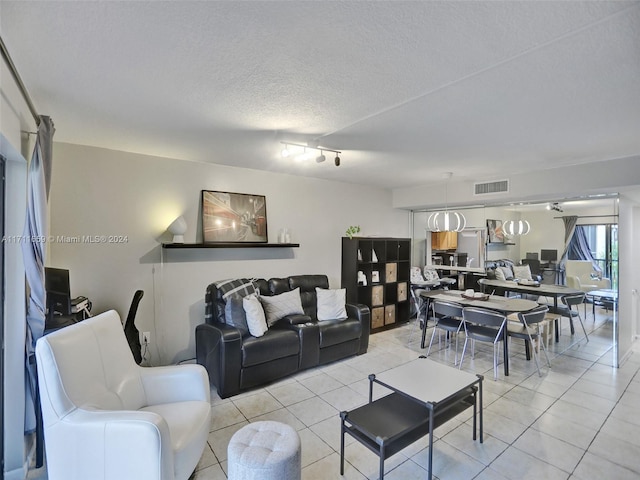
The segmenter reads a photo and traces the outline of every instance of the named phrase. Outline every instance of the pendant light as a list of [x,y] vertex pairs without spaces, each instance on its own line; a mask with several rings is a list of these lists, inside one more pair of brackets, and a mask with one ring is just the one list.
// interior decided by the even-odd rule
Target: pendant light
[[530,231],[530,225],[528,221],[524,220],[516,220],[518,221],[510,220],[506,220],[503,224],[503,229],[506,234],[510,236],[517,235],[527,235]]
[[447,181],[445,185],[445,207],[444,211],[433,212],[428,218],[427,223],[427,227],[430,231],[435,232],[449,231],[460,232],[466,227],[466,218],[462,213],[448,210],[448,200],[447,196],[448,192],[448,180],[453,176],[452,172],[445,172],[443,176]]
[[529,222],[525,220],[519,219],[521,220],[505,220],[502,226],[503,230],[508,236],[521,235],[526,235],[530,232],[531,228]]

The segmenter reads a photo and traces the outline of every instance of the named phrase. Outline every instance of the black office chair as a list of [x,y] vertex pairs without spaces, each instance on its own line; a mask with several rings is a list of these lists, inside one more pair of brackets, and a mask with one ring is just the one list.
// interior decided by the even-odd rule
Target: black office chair
[[135,327],[135,318],[140,300],[141,300],[144,294],[143,290],[137,290],[134,295],[127,317],[124,327],[124,332],[135,360],[138,365],[142,362],[142,356],[139,330]]

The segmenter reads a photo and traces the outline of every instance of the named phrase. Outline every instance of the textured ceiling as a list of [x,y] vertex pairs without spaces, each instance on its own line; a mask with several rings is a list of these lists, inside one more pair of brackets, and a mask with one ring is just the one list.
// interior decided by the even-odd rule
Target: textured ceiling
[[[250,1],[20,2],[1,0],[0,5],[0,32],[39,111],[54,118],[57,141],[395,188],[442,181],[442,172],[453,171],[455,178],[493,179],[516,173],[640,154],[640,1],[599,1],[355,2]],[[281,141],[312,142],[342,151],[342,166],[336,168],[331,159],[321,164],[283,159],[279,154]]]

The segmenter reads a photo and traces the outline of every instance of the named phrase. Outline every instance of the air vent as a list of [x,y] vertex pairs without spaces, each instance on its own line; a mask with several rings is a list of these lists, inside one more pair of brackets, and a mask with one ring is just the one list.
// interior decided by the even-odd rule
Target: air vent
[[482,183],[474,183],[474,195],[481,195],[499,193],[509,192],[509,180],[500,180],[498,181]]

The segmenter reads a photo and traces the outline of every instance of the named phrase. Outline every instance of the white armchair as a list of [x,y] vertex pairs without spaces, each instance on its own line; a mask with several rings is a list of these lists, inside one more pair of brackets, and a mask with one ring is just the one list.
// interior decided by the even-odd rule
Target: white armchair
[[594,269],[591,261],[585,260],[567,260],[565,267],[566,282],[569,287],[586,292],[604,289],[611,289],[611,283],[610,279],[606,278],[601,279],[596,276],[597,273]]
[[209,434],[211,413],[209,382],[205,369],[199,365],[188,365],[157,367],[140,367],[135,362],[126,340],[119,314],[112,310],[39,338],[36,353],[44,430],[48,480],[187,480],[194,470],[202,454]]

